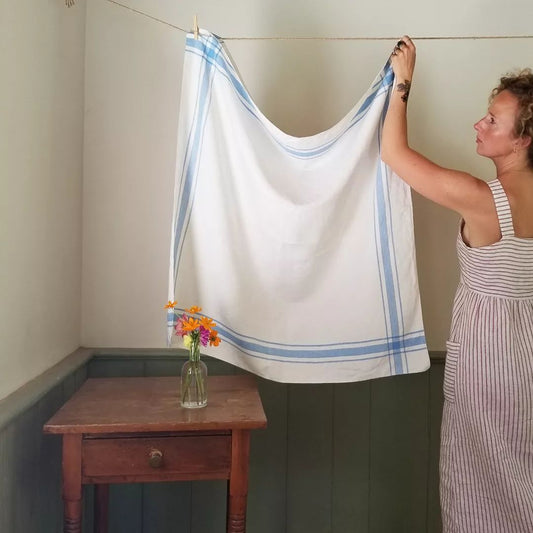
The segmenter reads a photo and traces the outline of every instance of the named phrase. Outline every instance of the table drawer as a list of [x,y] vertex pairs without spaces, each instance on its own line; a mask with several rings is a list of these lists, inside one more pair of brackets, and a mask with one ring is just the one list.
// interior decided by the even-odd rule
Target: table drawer
[[104,482],[120,482],[160,480],[200,479],[209,477],[228,478],[231,465],[231,435],[207,435],[205,436],[192,436],[101,438],[84,439],[82,447],[82,475],[85,483]]

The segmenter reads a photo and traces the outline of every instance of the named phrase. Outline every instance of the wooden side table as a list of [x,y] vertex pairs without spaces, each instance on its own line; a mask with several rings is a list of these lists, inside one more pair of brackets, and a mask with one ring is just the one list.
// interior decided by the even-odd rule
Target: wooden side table
[[200,409],[185,409],[180,407],[178,391],[179,377],[108,378],[88,379],[82,386],[44,426],[44,433],[63,434],[62,463],[64,514],[64,533],[81,533],[82,521],[82,484],[95,484],[95,528],[98,533],[107,533],[109,483],[151,482],[210,479],[228,479],[227,533],[244,533],[246,529],[246,507],[248,487],[248,470],[251,429],[265,428],[267,422],[254,377],[247,375],[215,376],[208,378],[208,406]]

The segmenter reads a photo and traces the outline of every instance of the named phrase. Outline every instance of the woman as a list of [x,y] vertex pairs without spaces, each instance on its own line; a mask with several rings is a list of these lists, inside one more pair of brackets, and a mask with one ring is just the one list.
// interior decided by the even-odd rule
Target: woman
[[382,158],[401,178],[422,195],[459,213],[462,218],[457,244],[461,277],[454,304],[450,339],[448,343],[444,382],[444,406],[441,437],[440,482],[444,533],[533,533],[533,143],[533,74],[529,70],[504,78],[493,92],[487,114],[475,124],[477,153],[491,159],[495,163],[496,178],[488,183],[467,173],[444,168],[430,161],[408,146],[406,108],[414,69],[416,52],[413,42],[405,35],[390,56],[396,80],[383,129]]

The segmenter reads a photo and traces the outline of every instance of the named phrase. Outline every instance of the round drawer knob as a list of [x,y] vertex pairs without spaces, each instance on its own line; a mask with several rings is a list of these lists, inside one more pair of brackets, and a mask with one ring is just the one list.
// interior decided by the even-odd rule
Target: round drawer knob
[[160,450],[156,449],[152,449],[149,453],[149,465],[153,468],[158,468],[162,466],[163,462],[163,454]]

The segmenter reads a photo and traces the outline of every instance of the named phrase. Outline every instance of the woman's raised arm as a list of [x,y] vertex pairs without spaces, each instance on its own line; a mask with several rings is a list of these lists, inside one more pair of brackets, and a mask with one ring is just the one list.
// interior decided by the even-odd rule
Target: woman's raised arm
[[383,128],[381,152],[382,159],[396,174],[421,195],[439,204],[458,212],[466,219],[475,216],[475,212],[489,208],[493,202],[489,188],[485,182],[467,173],[445,168],[434,163],[410,147],[408,142],[407,119],[407,105],[414,71],[416,56],[416,47],[409,37],[404,36],[397,44],[391,56],[391,62],[395,75],[395,82]]

